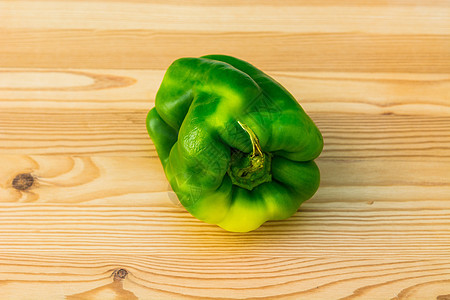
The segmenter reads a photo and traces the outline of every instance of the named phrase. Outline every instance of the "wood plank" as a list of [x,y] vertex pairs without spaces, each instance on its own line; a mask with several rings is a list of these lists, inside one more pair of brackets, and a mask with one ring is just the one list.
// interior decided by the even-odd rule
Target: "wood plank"
[[[148,206],[181,207],[169,186],[157,157],[119,157],[97,156],[93,157],[83,156],[48,156],[2,155],[0,159],[0,203],[39,203],[69,204],[80,205],[105,205],[122,206],[126,203],[135,206]],[[448,206],[444,203],[450,193],[450,186],[448,180],[450,176],[450,161],[424,159],[420,161],[416,160],[396,160],[374,159],[344,160],[318,159],[317,162],[321,171],[321,187],[311,202],[316,203],[349,203],[349,206],[361,203],[365,206],[375,204],[385,206],[391,205],[396,206],[417,205],[416,209],[425,208],[423,200],[429,201],[429,205],[434,209],[436,205]],[[31,174],[31,182],[24,181],[25,188],[21,188],[17,181],[27,179],[22,174]]]
[[[318,161],[324,178],[319,192],[302,206],[294,216],[287,220],[269,222],[256,231],[245,234],[228,233],[216,226],[203,223],[190,216],[178,202],[167,182],[157,158],[32,156],[3,156],[0,177],[0,250],[9,253],[96,253],[190,255],[245,255],[250,253],[254,255],[294,256],[298,255],[314,257],[331,256],[347,257],[434,258],[450,257],[450,221],[448,217],[450,211],[448,178],[450,163],[425,161],[421,163],[373,161]],[[32,183],[15,180],[20,173],[33,175]]]
[[2,253],[19,254],[90,254],[107,255],[111,254],[192,256],[243,255],[282,257],[332,257],[353,258],[430,259],[449,259],[450,236],[448,216],[450,209],[444,200],[439,207],[429,208],[428,200],[416,201],[412,206],[401,203],[384,205],[362,203],[353,205],[308,202],[292,217],[286,220],[268,222],[258,229],[249,233],[233,233],[227,232],[217,226],[204,223],[193,218],[183,208],[155,207],[134,207],[128,203],[123,206],[92,206],[27,204],[22,206],[16,205],[1,204],[1,237],[0,245]]
[[[450,66],[448,51],[450,44],[448,24],[437,28],[445,27],[445,33],[421,34],[374,34],[357,31],[329,33],[318,28],[306,33],[269,32],[265,31],[251,32],[197,32],[182,30],[169,31],[165,30],[119,29],[115,30],[67,29],[33,29],[9,28],[3,29],[0,38],[0,59],[2,67],[46,68],[166,69],[169,64],[177,58],[187,56],[198,56],[214,53],[223,53],[235,56],[252,62],[260,68],[267,71],[397,72],[448,73]],[[423,28],[416,24],[413,29]],[[370,24],[379,24],[372,20]],[[333,17],[338,14],[333,10]],[[265,50],[270,48],[270,54]]]
[[[232,299],[245,297],[247,299],[275,298],[280,299],[336,299],[445,299],[449,292],[448,269],[450,265],[450,260],[400,260],[378,258],[374,259],[310,258],[252,256],[186,257],[143,255],[99,255],[95,254],[87,255],[76,254],[40,255],[30,254],[3,254],[0,260],[0,285],[3,297],[10,299],[33,299],[40,298],[63,299],[116,299],[121,296],[121,299],[210,299],[210,295],[214,293],[216,299]],[[30,292],[26,295],[21,292],[25,289]]]
[[[126,156],[145,156],[156,157],[156,151],[146,131],[145,118],[148,110],[50,110],[33,110],[27,113],[21,109],[8,109],[0,112],[0,153],[7,154],[87,155]],[[381,158],[388,160],[421,160],[426,159],[450,161],[450,119],[445,116],[401,116],[393,115],[331,114],[330,113],[309,113],[324,135],[325,146],[320,158],[327,159],[358,159]]]
[[0,28],[84,29],[107,30],[125,29],[170,30],[202,31],[217,32],[229,31],[234,32],[244,30],[250,32],[364,32],[382,34],[448,34],[448,7],[443,7],[414,3],[416,5],[390,5],[365,7],[357,5],[346,6],[332,5],[290,5],[288,10],[282,5],[259,5],[255,3],[235,6],[236,0],[220,6],[179,3],[167,4],[147,2],[125,2],[109,1],[107,5],[102,5],[97,2],[79,1],[58,2],[54,1],[2,1],[0,5],[1,18],[0,19]]
[[[426,6],[447,7],[447,0],[431,0],[422,3],[412,0],[392,0],[388,2],[384,0],[341,0],[338,5],[344,7],[349,6],[374,7],[397,6],[410,6],[419,7]],[[230,6],[234,7],[254,5],[263,6],[273,6],[273,1],[269,0],[249,0],[245,1],[229,0],[190,0],[188,5],[210,6]],[[276,4],[284,7],[297,6],[332,6],[337,4],[332,0],[317,0],[304,2],[296,0],[279,0]],[[161,4],[180,5],[180,1],[181,0],[152,0],[151,4]],[[130,0],[126,3],[149,3],[148,0]],[[122,0],[96,0],[96,2],[102,2],[106,3],[111,2],[119,2]],[[81,0],[68,0],[66,1],[79,2]],[[18,0],[3,0],[3,2],[9,1],[13,2]],[[41,1],[46,1],[51,2],[55,0],[38,0]],[[182,4],[187,5],[185,3],[181,3]]]
[[[268,73],[288,89],[308,112],[317,112],[375,114],[429,115],[450,116],[450,107],[447,92],[450,88],[450,78],[449,74],[371,73],[331,72],[288,72],[272,71]],[[23,107],[33,108],[96,109],[150,109],[154,104],[154,98],[164,75],[165,70],[80,69],[82,70],[0,68],[0,107],[3,111]]]

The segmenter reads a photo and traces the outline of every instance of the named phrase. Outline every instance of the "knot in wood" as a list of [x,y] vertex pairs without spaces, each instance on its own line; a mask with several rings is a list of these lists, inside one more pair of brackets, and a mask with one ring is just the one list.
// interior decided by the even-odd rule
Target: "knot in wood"
[[114,277],[114,281],[119,281],[125,279],[128,273],[129,272],[125,269],[121,269],[123,268],[119,269],[118,269],[113,272]]
[[22,191],[24,191],[28,189],[32,186],[34,182],[34,178],[31,174],[27,173],[21,173],[23,174],[19,174],[13,179],[12,183],[12,186],[16,189]]

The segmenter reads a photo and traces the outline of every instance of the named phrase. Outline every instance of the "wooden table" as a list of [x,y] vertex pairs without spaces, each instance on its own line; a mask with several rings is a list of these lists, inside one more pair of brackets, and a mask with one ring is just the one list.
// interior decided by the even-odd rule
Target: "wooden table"
[[[444,0],[304,1],[172,0],[24,1],[0,0],[0,299],[334,299],[450,299],[450,3]],[[324,134],[325,148],[317,162],[322,172],[321,188],[290,220],[269,222],[254,232],[243,234],[231,233],[196,220],[182,208],[168,185],[152,143],[147,134],[144,121],[166,69],[175,58],[221,52],[248,60],[278,80],[296,97]]]

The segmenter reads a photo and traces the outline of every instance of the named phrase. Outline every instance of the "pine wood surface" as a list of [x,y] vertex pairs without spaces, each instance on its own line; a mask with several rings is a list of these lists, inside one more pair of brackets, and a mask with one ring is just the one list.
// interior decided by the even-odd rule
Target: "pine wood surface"
[[[450,2],[442,0],[342,1],[197,0],[191,1],[165,0],[25,1],[2,0],[0,4],[0,299],[450,299]],[[282,83],[297,99],[323,132],[326,147],[318,160],[322,178],[319,191],[289,220],[268,222],[256,231],[243,234],[226,232],[216,226],[203,223],[190,216],[178,202],[165,177],[153,144],[145,131],[145,119],[168,64],[178,57],[224,52],[248,60]]]

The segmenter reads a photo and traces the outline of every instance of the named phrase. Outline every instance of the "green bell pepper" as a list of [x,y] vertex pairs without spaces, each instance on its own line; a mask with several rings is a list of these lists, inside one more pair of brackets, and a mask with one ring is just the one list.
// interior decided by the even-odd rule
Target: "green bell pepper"
[[245,61],[225,55],[208,55],[198,58],[182,58],[173,62],[166,72],[156,96],[155,106],[148,114],[146,122],[148,133],[153,141],[167,178],[182,205],[195,217],[208,223],[216,224],[228,231],[243,232],[254,230],[267,220],[279,220],[288,218],[297,211],[301,203],[310,198],[318,189],[320,178],[319,170],[313,160],[322,152],[323,142],[321,133],[291,94],[272,78]]

